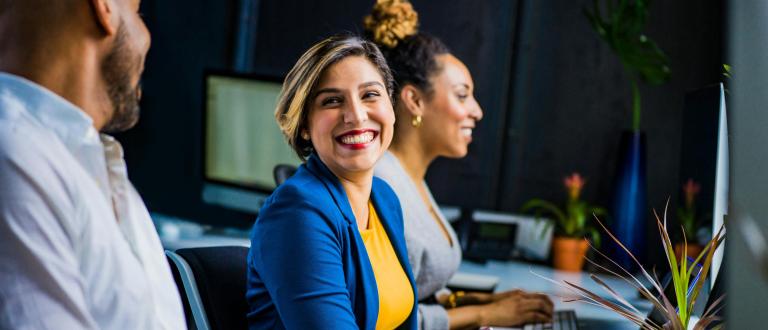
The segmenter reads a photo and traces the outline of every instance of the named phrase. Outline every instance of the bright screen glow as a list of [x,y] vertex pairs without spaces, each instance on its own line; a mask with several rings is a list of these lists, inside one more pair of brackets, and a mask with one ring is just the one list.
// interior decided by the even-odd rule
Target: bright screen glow
[[278,164],[301,164],[287,143],[274,118],[274,111],[281,86],[280,82],[235,77],[211,75],[207,77],[206,146],[205,158],[206,166],[206,179],[248,187],[264,189],[274,189],[273,168]]

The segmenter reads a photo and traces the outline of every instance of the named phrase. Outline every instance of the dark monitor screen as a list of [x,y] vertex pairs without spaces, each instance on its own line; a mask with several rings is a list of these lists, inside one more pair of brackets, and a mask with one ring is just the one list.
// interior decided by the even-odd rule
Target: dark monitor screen
[[[695,200],[696,218],[703,228],[711,229],[706,241],[718,230],[723,222],[724,215],[728,213],[727,200],[729,187],[728,168],[728,134],[725,104],[725,92],[722,84],[716,84],[687,93],[685,99],[680,156],[680,167],[679,178],[681,187],[690,179],[699,184],[700,190]],[[722,246],[717,252],[713,260],[712,273],[713,277],[717,275],[720,267],[722,256]],[[678,206],[682,206],[684,198],[682,192]],[[688,241],[696,241],[697,237],[688,237]],[[678,222],[672,222],[677,226]],[[676,227],[674,231],[680,230]]]
[[[720,85],[713,85],[708,87],[689,92],[685,98],[685,105],[683,113],[683,123],[681,140],[679,186],[682,187],[689,179],[699,184],[700,190],[696,199],[697,217],[700,221],[706,221],[711,226],[713,208],[714,208],[716,176],[717,167],[720,109]],[[681,194],[680,205],[683,199]]]

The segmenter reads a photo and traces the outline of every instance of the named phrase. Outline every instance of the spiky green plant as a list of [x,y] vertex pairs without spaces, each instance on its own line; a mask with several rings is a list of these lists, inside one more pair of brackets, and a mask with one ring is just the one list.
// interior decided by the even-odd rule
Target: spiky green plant
[[[587,258],[588,262],[605,271],[622,279],[635,288],[662,313],[667,322],[663,324],[657,324],[650,320],[634,306],[610,287],[598,276],[590,273],[590,278],[619,303],[608,300],[595,293],[569,281],[565,280],[561,283],[534,273],[538,276],[557,285],[561,286],[576,294],[578,298],[571,298],[567,301],[580,301],[601,307],[616,312],[639,326],[645,330],[687,330],[696,300],[708,274],[710,269],[714,253],[723,241],[725,236],[723,226],[707,244],[691,265],[682,261],[687,260],[686,249],[683,249],[683,254],[679,263],[676,258],[666,225],[667,221],[665,208],[663,223],[655,211],[654,213],[664,249],[671,272],[675,296],[678,306],[674,306],[665,294],[657,275],[651,276],[629,250],[594,216],[602,228],[638,265],[642,274],[652,285],[651,289],[646,288],[637,277],[593,247],[596,252],[618,268],[614,271]],[[723,306],[724,295],[716,299],[704,312],[700,319],[693,326],[693,330],[722,329],[721,319],[716,315]],[[688,291],[692,278],[699,277],[692,290]],[[703,265],[695,275],[696,267],[703,259]],[[654,289],[658,294],[654,295]]]
[[633,121],[632,127],[634,131],[640,131],[641,107],[641,98],[638,86],[638,79],[652,85],[658,85],[667,81],[670,77],[669,60],[661,49],[643,33],[648,13],[649,0],[593,0],[592,11],[585,9],[584,13],[594,30],[608,45],[618,57],[629,77],[633,99],[632,105]]

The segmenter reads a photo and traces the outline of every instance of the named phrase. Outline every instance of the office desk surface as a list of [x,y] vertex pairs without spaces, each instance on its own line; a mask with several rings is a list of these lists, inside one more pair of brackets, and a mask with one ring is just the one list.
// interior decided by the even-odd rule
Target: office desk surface
[[[556,310],[565,309],[575,310],[582,329],[629,330],[638,330],[638,326],[615,313],[596,306],[581,302],[564,302],[562,297],[575,297],[575,293],[539,277],[533,273],[555,280],[561,284],[564,279],[581,286],[603,297],[608,298],[609,294],[589,277],[588,273],[582,272],[576,273],[557,271],[550,267],[514,261],[490,261],[484,264],[462,261],[458,272],[475,274],[498,276],[500,280],[496,290],[500,291],[516,289],[546,293],[552,297]],[[646,314],[653,308],[651,303],[638,297],[637,290],[620,278],[608,275],[598,274],[600,278],[641,312]]]
[[[557,271],[549,267],[521,262],[511,261],[506,262],[490,261],[484,264],[473,263],[465,260],[460,265],[459,272],[471,274],[498,276],[500,280],[496,291],[503,290],[520,289],[546,293],[552,296],[556,309],[575,309],[582,329],[629,330],[639,329],[633,323],[619,316],[615,313],[599,307],[577,302],[563,302],[561,297],[574,296],[572,292],[535,275],[532,272],[557,281],[567,280],[580,285],[599,294],[604,293],[603,289],[591,280],[588,273],[573,273]],[[170,218],[157,214],[153,214],[164,248],[172,250],[189,247],[231,245],[249,246],[250,242],[245,231],[236,235],[218,235],[207,233],[199,225]],[[606,275],[599,276],[623,297],[644,313],[650,312],[651,304],[645,300],[639,299],[636,290],[619,278]]]

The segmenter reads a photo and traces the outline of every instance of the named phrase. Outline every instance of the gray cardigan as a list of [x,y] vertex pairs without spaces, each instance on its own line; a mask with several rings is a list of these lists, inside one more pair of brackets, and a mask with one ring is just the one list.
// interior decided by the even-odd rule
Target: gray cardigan
[[[409,259],[416,282],[418,291],[418,299],[423,300],[433,296],[440,291],[447,290],[445,286],[457,270],[461,260],[461,252],[459,243],[455,233],[440,211],[425,182],[421,182],[427,190],[432,207],[451,237],[451,242],[447,241],[440,227],[431,214],[428,206],[423,203],[416,186],[393,153],[386,152],[376,165],[375,176],[379,177],[389,184],[399,198],[403,212],[405,236]],[[449,328],[448,316],[446,310],[439,304],[419,303],[418,308],[419,329],[430,330],[443,330]]]

